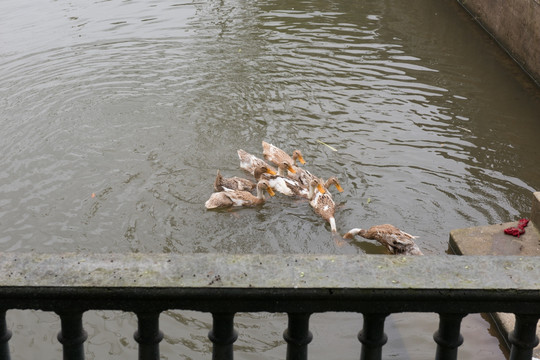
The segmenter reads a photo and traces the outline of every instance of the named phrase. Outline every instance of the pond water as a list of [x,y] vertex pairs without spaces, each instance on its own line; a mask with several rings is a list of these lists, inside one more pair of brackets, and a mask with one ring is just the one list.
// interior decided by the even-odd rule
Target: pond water
[[[363,240],[338,247],[331,237],[329,226],[316,216],[306,202],[277,195],[260,208],[229,211],[206,211],[204,203],[210,195],[217,168],[226,176],[243,176],[235,150],[240,148],[262,157],[262,139],[288,150],[302,149],[309,170],[322,177],[337,176],[346,191],[337,195],[336,223],[339,231],[389,222],[419,237],[417,242],[426,255],[446,254],[451,229],[511,221],[529,215],[532,191],[540,189],[539,147],[540,129],[540,91],[454,1],[271,1],[27,1],[0,3],[0,245],[0,251],[66,252],[71,251],[118,252],[337,253],[384,253],[383,247]],[[137,348],[132,337],[136,322],[130,313],[96,312],[84,315],[88,333],[87,358],[133,358]],[[162,315],[163,358],[200,358],[211,348],[206,336],[211,322],[209,314],[169,312]],[[268,314],[239,314],[236,320],[239,333],[237,359],[283,358],[285,347],[282,334],[286,321],[283,316]],[[416,359],[433,357],[436,315],[392,315],[386,324],[389,341],[383,356]],[[313,317],[314,339],[309,351],[317,358],[356,358],[360,348],[356,335],[361,326],[361,314],[320,314]],[[9,311],[8,320],[14,335],[11,345],[14,359],[26,359],[30,353],[56,354],[60,349],[50,328],[60,326],[53,313]],[[460,348],[460,358],[495,359],[505,357],[487,322],[478,315],[464,319],[465,344]]]

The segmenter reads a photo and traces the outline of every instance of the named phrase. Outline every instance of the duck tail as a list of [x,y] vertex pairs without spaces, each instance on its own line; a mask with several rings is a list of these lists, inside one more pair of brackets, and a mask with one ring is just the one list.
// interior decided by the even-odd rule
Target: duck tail
[[221,174],[219,169],[218,168],[216,178],[214,182],[214,190],[217,191],[222,191],[223,189],[223,187],[221,185],[221,178],[222,180]]
[[417,236],[415,236],[408,233],[402,231],[403,234],[408,237],[412,239],[415,239],[419,237]]

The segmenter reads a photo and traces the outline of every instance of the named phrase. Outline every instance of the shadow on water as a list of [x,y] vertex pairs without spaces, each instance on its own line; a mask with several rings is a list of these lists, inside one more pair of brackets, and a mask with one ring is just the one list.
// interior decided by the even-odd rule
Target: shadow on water
[[[534,85],[454,2],[326,1],[237,1],[182,2],[90,2],[78,5],[63,1],[36,4],[25,1],[0,4],[0,33],[11,35],[0,39],[0,123],[4,134],[0,140],[0,243],[3,251],[33,251],[295,253],[385,253],[381,245],[361,240],[340,246],[332,239],[329,228],[303,200],[277,196],[260,208],[225,211],[206,211],[203,204],[210,195],[217,168],[226,176],[242,176],[235,150],[240,148],[262,156],[261,140],[269,141],[290,152],[299,147],[306,157],[308,169],[322,177],[337,176],[346,191],[335,195],[338,231],[390,222],[419,237],[418,244],[427,255],[445,254],[450,229],[514,220],[529,213],[531,191],[540,189],[538,160],[540,94]],[[282,353],[281,320],[268,315],[271,331],[260,325],[257,313],[249,340],[242,343],[240,357],[250,358],[252,349],[270,354],[273,347]],[[185,346],[194,356],[209,349],[202,334],[179,345],[169,338],[164,346]],[[349,321],[345,327],[354,354],[358,351],[358,321]],[[474,358],[502,358],[495,341],[487,340],[487,353]],[[189,316],[190,326],[207,327],[209,322],[198,315]],[[485,323],[472,319],[469,326],[486,336]],[[162,316],[165,326],[175,326],[179,318],[168,313]],[[418,325],[426,334],[435,331],[430,319]],[[322,317],[337,319],[329,327],[342,325],[342,315],[326,314]],[[399,326],[392,319],[388,332],[397,332]],[[255,344],[270,336],[274,340],[260,347]],[[249,327],[247,318],[240,318],[238,327]],[[319,350],[325,340],[317,339],[312,346]],[[403,345],[387,345],[392,354]],[[419,345],[425,340],[400,340]],[[463,345],[464,355],[475,351]]]

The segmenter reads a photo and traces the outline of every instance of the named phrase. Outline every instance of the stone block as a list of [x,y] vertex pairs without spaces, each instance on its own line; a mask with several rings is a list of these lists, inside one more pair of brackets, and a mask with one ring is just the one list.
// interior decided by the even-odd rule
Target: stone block
[[[540,256],[540,192],[534,192],[532,198],[532,204],[529,224],[525,229],[525,233],[517,237],[512,236],[504,233],[505,228],[517,226],[517,221],[499,224],[452,230],[450,233],[449,245],[450,249],[454,254],[461,255],[505,255]],[[501,334],[506,340],[510,332],[514,329],[515,319],[514,314],[499,313],[491,314],[491,318],[495,321],[497,328],[501,330]],[[540,345],[534,349],[534,354],[535,358],[540,358]],[[540,321],[537,327],[537,334],[540,338]]]

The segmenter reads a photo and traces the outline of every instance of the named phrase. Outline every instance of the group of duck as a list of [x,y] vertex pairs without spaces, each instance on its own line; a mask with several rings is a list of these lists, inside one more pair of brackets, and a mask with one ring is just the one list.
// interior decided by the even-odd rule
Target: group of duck
[[[277,192],[287,196],[304,198],[308,200],[315,213],[329,223],[333,234],[337,234],[335,216],[335,203],[329,189],[333,186],[340,192],[344,191],[337,178],[332,176],[325,181],[314,175],[303,167],[298,166],[297,162],[303,165],[305,161],[300,150],[294,150],[291,156],[281,149],[267,142],[262,142],[264,160],[241,149],[237,151],[240,162],[240,167],[254,177],[254,181],[239,177],[223,177],[218,169],[214,185],[215,191],[205,203],[206,209],[213,209],[235,207],[247,207],[265,204],[265,191],[272,197]],[[358,235],[368,239],[377,240],[387,248],[391,254],[424,255],[413,241],[415,237],[389,224],[373,226],[367,230],[355,228],[346,233],[342,238],[351,239]]]

